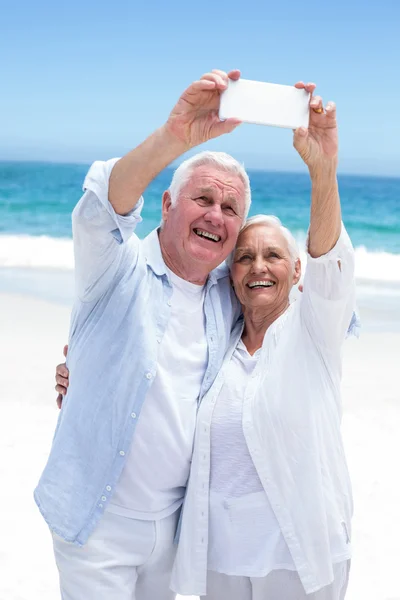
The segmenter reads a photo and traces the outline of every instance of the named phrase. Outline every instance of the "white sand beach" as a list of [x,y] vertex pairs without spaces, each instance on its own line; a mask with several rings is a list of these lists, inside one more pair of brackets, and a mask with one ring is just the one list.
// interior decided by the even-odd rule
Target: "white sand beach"
[[[55,365],[62,360],[62,348],[67,339],[70,308],[22,294],[0,293],[0,479],[2,483],[0,519],[0,600],[54,600],[59,597],[57,576],[48,530],[33,501],[32,492],[46,460],[57,416],[53,384]],[[400,333],[365,331],[359,340],[347,340],[345,349],[343,393],[344,399],[343,430],[355,495],[355,511],[353,535],[354,554],[350,586],[346,600],[400,600],[400,483],[398,462],[400,457]]]

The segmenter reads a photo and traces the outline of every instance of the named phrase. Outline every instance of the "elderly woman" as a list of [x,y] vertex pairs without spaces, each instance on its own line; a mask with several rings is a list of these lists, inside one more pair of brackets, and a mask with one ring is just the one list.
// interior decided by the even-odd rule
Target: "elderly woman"
[[[324,195],[312,193],[311,214],[307,246],[308,260],[302,295],[296,302],[290,303],[290,291],[299,280],[302,271],[295,239],[277,218],[261,215],[249,219],[241,231],[231,262],[232,284],[243,309],[243,319],[234,330],[222,369],[199,408],[192,466],[183,512],[178,550],[171,587],[180,594],[197,594],[209,600],[342,600],[346,593],[351,552],[350,542],[352,495],[340,431],[341,411],[341,348],[353,313],[355,297],[353,248],[342,223],[338,190],[335,182]],[[326,169],[334,174],[336,166],[336,138],[331,136],[325,153]],[[335,122],[335,107],[331,104],[326,107],[327,126]]]

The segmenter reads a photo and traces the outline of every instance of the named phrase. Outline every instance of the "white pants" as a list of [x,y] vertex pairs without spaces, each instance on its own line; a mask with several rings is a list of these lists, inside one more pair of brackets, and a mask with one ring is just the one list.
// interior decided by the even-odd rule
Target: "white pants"
[[55,556],[60,578],[61,600],[173,600],[176,594],[169,589],[172,569],[176,548],[173,542],[179,511],[172,515],[158,521],[148,521],[132,519],[105,512],[99,524],[85,545],[81,547],[66,542],[53,533],[53,541]]
[[335,579],[333,583],[311,594],[306,594],[296,571],[282,570],[273,571],[265,577],[255,578],[225,575],[212,571],[208,571],[207,578],[207,595],[201,598],[208,600],[344,600],[348,583],[350,561],[333,565]]

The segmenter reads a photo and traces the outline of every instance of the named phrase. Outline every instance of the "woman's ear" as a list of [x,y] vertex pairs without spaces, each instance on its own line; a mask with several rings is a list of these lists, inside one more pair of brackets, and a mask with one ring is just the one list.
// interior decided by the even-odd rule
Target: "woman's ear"
[[296,285],[299,281],[301,277],[301,263],[300,258],[297,258],[295,262],[293,278],[293,285]]

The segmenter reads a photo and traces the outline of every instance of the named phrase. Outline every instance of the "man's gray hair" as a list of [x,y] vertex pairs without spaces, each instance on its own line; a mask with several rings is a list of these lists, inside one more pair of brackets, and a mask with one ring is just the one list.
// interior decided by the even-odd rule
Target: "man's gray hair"
[[[293,267],[297,258],[300,258],[300,252],[296,241],[289,229],[283,226],[279,218],[273,215],[267,215],[259,214],[247,219],[240,232],[239,236],[248,228],[255,225],[265,225],[279,229],[285,238],[288,244],[289,253],[292,261]],[[234,258],[235,248],[226,260],[227,265],[231,268]]]
[[180,192],[189,180],[195,168],[200,166],[207,165],[213,166],[225,171],[239,176],[244,184],[245,190],[245,206],[243,218],[244,223],[249,211],[251,202],[251,191],[249,178],[244,168],[244,166],[231,156],[223,152],[203,151],[193,156],[181,163],[179,167],[175,170],[169,189],[172,205],[176,204]]

